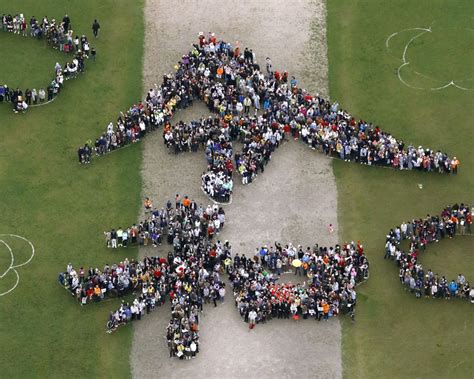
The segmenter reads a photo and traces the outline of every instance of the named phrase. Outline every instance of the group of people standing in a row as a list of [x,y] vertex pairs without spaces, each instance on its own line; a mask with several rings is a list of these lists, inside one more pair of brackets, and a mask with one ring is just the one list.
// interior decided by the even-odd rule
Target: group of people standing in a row
[[[176,194],[174,202],[169,201],[160,209],[154,207],[150,199],[146,198],[144,202],[146,217],[143,221],[126,228],[118,227],[105,232],[106,246],[110,248],[126,247],[130,245],[152,246],[156,247],[162,244],[165,239],[170,244],[176,246],[180,246],[187,240],[182,240],[179,233],[184,226],[180,224],[181,218],[186,217],[187,212],[192,212],[193,216],[197,218],[196,222],[185,225],[189,234],[187,237],[197,240],[203,238],[207,238],[211,240],[219,234],[225,223],[225,212],[223,208],[216,205],[217,204],[204,206],[195,202],[187,196],[182,197],[180,194]],[[176,213],[183,211],[183,214]]]
[[10,14],[4,14],[1,19],[2,23],[2,30],[8,32],[24,36],[28,36],[40,39],[45,39],[50,46],[63,52],[72,54],[73,58],[62,66],[57,62],[54,68],[55,76],[49,85],[45,88],[27,88],[23,90],[19,88],[11,88],[6,84],[0,87],[0,103],[4,102],[11,102],[14,113],[25,112],[32,105],[44,104],[46,102],[52,101],[62,88],[64,81],[77,76],[77,74],[84,71],[85,59],[90,58],[95,59],[96,55],[96,50],[90,46],[90,43],[85,35],[79,36],[73,34],[70,17],[66,14],[60,22],[44,17],[39,21],[33,15],[28,22],[22,13],[14,16]]
[[[461,272],[457,277],[450,280],[444,275],[434,272],[430,269],[426,270],[418,261],[418,255],[425,250],[429,244],[436,243],[445,238],[454,238],[457,234],[471,234],[472,214],[468,205],[463,203],[445,207],[440,215],[428,215],[424,218],[414,219],[410,222],[404,222],[400,225],[390,230],[386,238],[385,252],[384,259],[394,260],[399,268],[399,277],[401,283],[418,297],[427,297],[451,299],[456,298],[469,299],[474,304],[474,289]],[[404,251],[401,245],[404,241],[408,241],[408,250]]]
[[[195,151],[201,144],[207,151],[207,157],[217,155],[217,165],[210,164],[209,171],[203,177],[203,188],[211,197],[216,193],[220,194],[223,184],[228,183],[230,162],[241,176],[243,184],[250,183],[270,159],[273,152],[287,133],[330,156],[369,165],[377,165],[401,169],[456,173],[459,162],[455,157],[451,159],[444,153],[409,145],[363,120],[357,121],[336,103],[332,104],[319,96],[312,96],[305,90],[298,87],[296,79],[290,78],[287,72],[272,71],[272,64],[266,64],[266,69],[259,66],[248,49],[241,51],[239,45],[235,46],[217,39],[212,32],[207,37],[200,33],[198,43],[177,63],[175,75],[165,75],[161,86],[149,90],[145,99],[134,105],[126,113],[121,113],[115,124],[111,122],[108,126],[106,132],[95,141],[95,146],[87,145],[88,150],[94,149],[100,155],[138,140],[156,128],[162,126],[165,143],[176,152]],[[216,116],[210,123],[200,120],[171,126],[171,118],[177,110],[191,105],[195,99],[201,99]],[[219,152],[221,143],[228,144],[237,138],[243,142],[242,151],[234,151],[234,163],[227,158],[231,150],[226,148],[224,158]]]

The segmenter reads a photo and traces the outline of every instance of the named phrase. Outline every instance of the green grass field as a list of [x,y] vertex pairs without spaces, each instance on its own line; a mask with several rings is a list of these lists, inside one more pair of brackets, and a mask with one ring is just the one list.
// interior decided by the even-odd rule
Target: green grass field
[[[77,165],[75,153],[78,145],[103,131],[105,125],[141,95],[141,65],[143,45],[143,26],[142,1],[131,2],[122,0],[68,2],[58,1],[14,1],[0,0],[0,10],[7,12],[22,12],[29,18],[33,13],[37,18],[46,15],[60,20],[67,11],[77,33],[92,35],[90,28],[95,17],[101,22],[102,34],[93,44],[97,47],[98,57],[95,63],[88,62],[86,73],[76,80],[67,82],[63,92],[54,103],[32,110],[25,115],[14,115],[9,106],[0,105],[0,123],[2,135],[0,142],[0,233],[15,233],[25,236],[35,244],[36,255],[31,264],[19,269],[20,283],[13,293],[0,298],[0,364],[2,377],[126,377],[130,375],[129,356],[131,328],[109,339],[103,331],[108,310],[112,308],[110,303],[82,309],[56,282],[57,275],[69,261],[77,265],[101,265],[112,258],[106,253],[100,231],[118,222],[128,222],[136,217],[140,201],[141,178],[138,170],[141,158],[141,147],[137,145],[103,161],[101,165],[84,168]],[[44,45],[34,40],[20,40],[18,46],[24,47],[24,51],[6,56],[11,51],[12,39],[1,32],[0,37],[1,79],[8,75],[8,85],[39,85],[49,81],[55,61],[65,57],[52,49],[44,51]],[[136,250],[117,253],[114,261],[126,255],[133,256]]]
[[[474,3],[468,0],[368,1],[328,0],[328,41],[331,98],[358,117],[373,121],[408,142],[446,151],[461,159],[460,175],[453,176],[375,169],[334,161],[339,193],[339,218],[345,240],[362,240],[371,262],[370,280],[361,286],[355,325],[343,319],[343,359],[345,377],[353,378],[444,377],[468,378],[473,376],[474,339],[472,306],[466,302],[417,299],[400,287],[396,265],[383,259],[384,238],[388,230],[402,221],[440,211],[443,206],[459,201],[473,203],[474,157],[471,151],[474,91],[463,91],[452,86],[438,91],[412,89],[402,84],[396,74],[405,46],[414,35],[410,32],[395,36],[388,51],[385,46],[388,36],[404,29],[433,27],[433,32],[416,39],[406,53],[412,67],[403,75],[413,86],[428,87],[448,79],[472,86],[467,77],[474,65],[473,37],[465,29],[473,25]],[[52,104],[32,110],[24,115],[14,115],[9,106],[0,105],[0,233],[14,233],[25,236],[35,244],[36,254],[31,264],[19,269],[20,281],[14,293],[0,298],[0,376],[8,377],[130,377],[129,356],[132,328],[125,328],[111,338],[104,333],[105,318],[113,303],[81,308],[56,282],[57,275],[69,261],[76,266],[101,265],[113,258],[103,245],[101,230],[136,219],[140,202],[141,179],[139,171],[141,148],[139,143],[86,168],[78,166],[74,152],[78,145],[102,132],[107,123],[140,97],[143,41],[143,0],[132,2],[121,0],[65,2],[59,0],[21,1],[0,0],[0,13],[14,11],[60,19],[67,11],[76,32],[90,36],[92,20],[97,17],[102,26],[101,37],[93,43],[98,52],[97,62],[88,62],[86,73],[76,80],[68,81],[60,97]],[[39,86],[48,81],[55,61],[64,62],[65,56],[33,40],[21,40],[22,51],[13,51],[14,40],[0,32],[0,80],[12,86]],[[474,283],[472,236],[431,246],[420,260],[434,270],[453,276],[460,270]],[[113,261],[136,255],[134,249],[114,253]],[[12,276],[0,282],[0,293],[15,281]],[[10,263],[3,254],[0,258],[0,272]]]
[[[461,79],[471,71],[474,63],[472,35],[465,31],[442,30],[453,27],[460,29],[473,24],[474,3],[467,1],[355,1],[329,0],[328,5],[328,42],[331,97],[358,117],[371,120],[405,141],[442,150],[458,157],[463,164],[457,177],[372,169],[334,161],[339,193],[339,209],[344,237],[348,239],[360,238],[366,246],[371,263],[371,279],[361,286],[356,325],[345,322],[343,330],[344,373],[346,377],[405,377],[468,378],[474,375],[474,332],[472,328],[472,305],[465,302],[452,303],[443,301],[419,300],[402,289],[398,282],[398,271],[394,263],[383,260],[384,238],[389,229],[405,220],[439,212],[445,205],[464,200],[473,205],[474,161],[471,143],[474,136],[471,125],[474,114],[474,91],[465,91],[452,87],[437,91],[411,89],[398,80],[396,69],[400,66],[403,49],[413,34],[403,41],[394,40],[388,53],[385,46],[386,40],[392,33],[409,28],[432,26],[447,34],[435,42],[431,33],[407,51],[407,59],[412,59],[415,70],[437,79],[448,79],[459,74]],[[447,241],[426,251],[426,262],[434,270],[451,274],[461,271],[474,282],[472,236],[462,240]],[[419,75],[414,75],[413,84],[424,86],[427,82]],[[423,184],[423,190],[418,189],[418,182]]]
[[448,280],[455,279],[459,273],[469,273],[469,279],[472,281],[473,276],[470,274],[474,272],[474,256],[471,254],[473,241],[471,236],[459,236],[455,241],[448,239],[443,240],[436,244],[430,245],[420,256],[420,262],[428,269],[430,268],[440,274],[444,274]]
[[44,41],[39,41],[33,38],[20,36],[13,36],[2,32],[0,35],[0,44],[2,51],[0,55],[0,67],[2,67],[0,74],[0,84],[8,84],[10,88],[20,88],[24,90],[27,88],[46,88],[54,77],[54,68],[57,61],[62,65],[67,61],[67,55],[63,54],[47,45]]

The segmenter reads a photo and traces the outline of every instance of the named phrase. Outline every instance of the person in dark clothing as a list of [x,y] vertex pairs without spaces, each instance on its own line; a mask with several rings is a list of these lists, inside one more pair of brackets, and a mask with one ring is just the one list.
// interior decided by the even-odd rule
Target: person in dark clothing
[[80,164],[83,162],[83,156],[84,152],[82,147],[81,145],[78,149],[78,160]]
[[290,315],[290,305],[286,302],[283,303],[284,307],[284,317],[285,319],[289,319]]
[[63,19],[62,21],[63,21],[64,30],[67,31],[70,29],[70,25],[71,25],[69,16],[66,14]]
[[26,103],[29,105],[31,105],[31,103],[32,93],[30,89],[26,89],[25,94]]
[[92,28],[93,34],[95,38],[98,38],[98,34],[100,29],[100,25],[96,19],[95,19],[92,25]]
[[6,93],[8,92],[8,88],[5,84],[4,86],[0,86],[0,103],[2,103],[5,99],[6,101],[6,95],[7,97]]
[[51,101],[53,99],[54,95],[54,88],[51,84],[49,87],[48,85],[48,101]]

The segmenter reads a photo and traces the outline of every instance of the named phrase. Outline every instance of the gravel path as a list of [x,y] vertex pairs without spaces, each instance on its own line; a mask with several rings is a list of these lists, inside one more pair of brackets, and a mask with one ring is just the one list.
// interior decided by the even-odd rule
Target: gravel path
[[[249,332],[246,324],[239,318],[229,289],[226,302],[215,309],[211,306],[206,307],[200,324],[201,352],[192,362],[168,358],[164,332],[170,316],[169,306],[162,307],[135,325],[131,358],[133,377],[224,377],[228,378],[253,377],[342,377],[340,321],[319,322],[313,321],[274,320]],[[197,38],[197,32],[214,31],[217,37],[234,42],[240,41],[241,46],[253,49],[260,64],[269,55],[275,69],[287,70],[307,89],[327,95],[327,62],[325,25],[326,13],[324,0],[301,0],[297,1],[273,0],[265,2],[242,0],[238,2],[225,0],[218,3],[208,0],[192,1],[146,0],[146,39],[144,63],[144,77],[145,89],[160,81],[163,74],[171,70],[173,65]],[[305,245],[317,242],[324,245],[337,243],[337,192],[330,160],[313,151],[303,144],[290,141],[279,148],[263,174],[248,187],[236,182],[232,204],[226,207],[227,223],[219,239],[231,241],[234,252],[251,254],[257,246],[278,241]],[[186,194],[202,204],[208,204],[209,200],[200,190],[200,174],[206,166],[203,152],[175,155],[167,151],[159,132],[145,138],[142,171],[144,186],[143,196],[149,196],[160,206],[177,193]],[[175,120],[189,120],[209,113],[203,105],[197,102],[193,107],[176,115]],[[159,249],[141,248],[140,255],[167,253],[166,246]],[[329,235],[327,228],[330,223],[335,225],[336,233]],[[292,274],[284,279],[294,279]]]

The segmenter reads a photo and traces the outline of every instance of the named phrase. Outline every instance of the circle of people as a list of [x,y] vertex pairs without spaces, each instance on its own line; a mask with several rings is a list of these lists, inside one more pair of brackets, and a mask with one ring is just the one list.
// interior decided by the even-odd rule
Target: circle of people
[[[105,245],[112,249],[138,244],[158,246],[166,240],[173,248],[166,257],[152,256],[139,261],[126,259],[118,264],[106,264],[102,270],[92,267],[75,269],[70,263],[59,277],[60,283],[83,305],[110,297],[120,297],[133,293],[139,295],[132,302],[123,301],[118,309],[110,313],[106,329],[111,332],[120,326],[136,320],[165,303],[167,296],[171,303],[171,318],[166,331],[170,357],[176,356],[181,359],[190,359],[199,352],[199,320],[204,304],[212,303],[215,307],[225,299],[226,287],[223,276],[227,272],[233,286],[237,307],[250,327],[275,317],[286,317],[286,308],[295,316],[325,318],[338,315],[341,309],[353,309],[356,300],[355,285],[368,276],[368,264],[361,245],[352,243],[329,248],[315,246],[305,251],[290,244],[284,248],[277,244],[274,249],[261,248],[254,257],[238,256],[232,257],[232,248],[228,241],[221,242],[217,238],[225,223],[225,211],[216,204],[204,206],[187,197],[182,198],[177,194],[174,203],[170,201],[161,209],[154,208],[150,199],[146,198],[144,204],[147,215],[143,221],[128,228],[118,228],[105,232]],[[275,284],[278,277],[289,267],[294,267],[296,276],[305,276],[305,285]]]
[[[285,72],[273,71],[270,59],[266,61],[266,69],[259,66],[252,51],[246,48],[242,52],[238,43],[235,47],[219,39],[211,32],[208,37],[200,32],[198,43],[175,65],[176,73],[163,76],[162,86],[149,89],[145,99],[134,105],[125,113],[120,113],[116,123],[110,122],[105,132],[93,142],[89,141],[78,149],[79,163],[89,163],[94,152],[101,155],[139,140],[158,127],[163,126],[163,138],[166,145],[175,152],[197,151],[200,145],[205,149],[210,170],[202,175],[202,188],[214,201],[229,201],[232,190],[232,173],[236,168],[245,184],[250,183],[269,161],[272,153],[279,145],[281,140],[290,134],[296,139],[301,139],[313,149],[318,149],[327,155],[368,165],[383,166],[404,170],[415,170],[456,174],[460,163],[456,157],[450,158],[442,152],[409,145],[363,120],[357,121],[348,113],[340,109],[338,103],[330,103],[318,95],[312,96],[305,90],[298,87],[296,79]],[[202,100],[216,117],[171,125],[171,118],[176,111],[192,105],[195,99]],[[238,138],[243,144],[242,150],[235,153],[232,161],[232,141]]]
[[[474,289],[462,273],[449,281],[446,276],[434,272],[430,269],[426,270],[418,261],[419,254],[426,249],[429,244],[436,243],[445,238],[453,239],[457,234],[471,234],[472,214],[467,204],[463,203],[445,207],[440,215],[428,215],[424,218],[414,219],[410,222],[405,222],[389,231],[386,238],[384,259],[394,260],[399,268],[399,278],[401,283],[408,290],[420,298],[423,296],[428,297],[449,299],[456,298],[467,299],[474,303]],[[408,251],[402,250],[401,245],[404,240],[408,241]]]
[[1,18],[2,26],[2,30],[9,33],[16,34],[26,37],[30,36],[39,40],[45,39],[48,45],[62,52],[69,53],[73,53],[73,58],[65,63],[63,67],[57,62],[54,68],[55,76],[49,85],[45,88],[27,88],[24,90],[17,88],[11,88],[6,84],[0,85],[0,103],[8,102],[12,105],[14,113],[25,112],[32,105],[37,105],[52,101],[61,90],[65,81],[75,77],[80,73],[84,72],[85,64],[85,59],[90,57],[95,61],[96,54],[96,50],[90,46],[90,43],[85,35],[80,36],[73,34],[70,17],[66,14],[63,18],[61,22],[45,17],[38,21],[33,15],[27,24],[24,14],[17,14],[13,16],[10,14],[3,14]]

